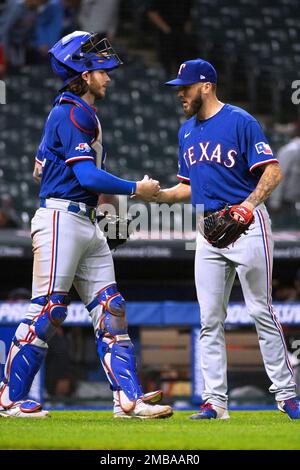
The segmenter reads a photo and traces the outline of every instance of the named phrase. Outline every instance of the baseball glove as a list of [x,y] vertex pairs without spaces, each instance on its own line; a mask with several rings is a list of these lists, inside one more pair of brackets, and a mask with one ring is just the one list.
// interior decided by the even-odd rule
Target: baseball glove
[[[240,205],[227,206],[223,209],[205,217],[203,223],[202,234],[207,241],[213,246],[219,248],[224,248],[234,243],[242,234],[246,232],[249,227],[254,221],[254,217],[253,212],[244,206]],[[235,213],[240,217],[237,221],[234,217]]]
[[108,245],[110,250],[114,250],[127,241],[130,236],[132,232],[130,229],[130,224],[132,220],[132,217],[123,218],[115,215],[112,215],[107,212],[97,215],[97,221],[100,228],[106,237]]

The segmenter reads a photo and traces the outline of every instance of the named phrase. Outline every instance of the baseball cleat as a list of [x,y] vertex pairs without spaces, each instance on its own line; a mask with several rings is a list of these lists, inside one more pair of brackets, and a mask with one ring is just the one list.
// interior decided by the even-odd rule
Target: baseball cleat
[[30,400],[25,400],[27,401],[18,402],[8,409],[3,409],[5,408],[0,407],[0,417],[28,418],[45,418],[49,415],[48,411],[42,410],[42,405],[34,401]]
[[300,419],[300,400],[296,397],[284,401],[278,402],[277,405],[278,408],[281,412],[286,413],[291,420],[298,419]]
[[161,419],[170,417],[174,413],[171,407],[167,405],[153,405],[143,402],[142,399],[138,399],[135,407],[133,411],[126,413],[122,410],[118,410],[114,412],[114,418],[121,419],[131,419],[135,418],[140,419]]
[[201,404],[200,410],[199,412],[190,416],[190,419],[196,420],[203,419],[207,419],[205,420],[212,419],[229,419],[230,417],[227,410],[218,406],[210,404],[211,403],[206,403],[202,405]]

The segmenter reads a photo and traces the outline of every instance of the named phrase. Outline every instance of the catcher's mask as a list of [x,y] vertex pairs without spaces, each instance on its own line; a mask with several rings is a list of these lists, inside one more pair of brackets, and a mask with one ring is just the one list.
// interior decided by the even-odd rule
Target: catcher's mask
[[53,71],[57,75],[63,80],[63,88],[73,80],[77,78],[85,71],[102,70],[109,71],[122,65],[123,63],[108,40],[97,33],[92,33],[81,31],[76,31],[60,39],[49,51],[50,60]]

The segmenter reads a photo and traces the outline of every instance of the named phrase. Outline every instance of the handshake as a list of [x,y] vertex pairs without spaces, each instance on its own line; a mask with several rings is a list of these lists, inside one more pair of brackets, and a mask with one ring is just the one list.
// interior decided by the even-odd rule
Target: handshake
[[141,199],[146,202],[157,202],[157,198],[160,191],[160,185],[158,181],[156,180],[150,179],[148,175],[145,175],[143,179],[143,180],[137,182],[136,185],[136,191],[134,195],[131,197],[134,199]]

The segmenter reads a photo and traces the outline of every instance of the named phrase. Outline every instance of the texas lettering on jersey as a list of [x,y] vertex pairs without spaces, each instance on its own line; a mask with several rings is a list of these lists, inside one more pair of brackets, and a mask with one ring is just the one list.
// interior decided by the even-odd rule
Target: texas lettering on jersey
[[217,210],[228,204],[237,204],[244,200],[256,187],[260,176],[258,169],[265,164],[277,162],[260,125],[255,118],[240,108],[227,104],[218,112],[206,121],[201,121],[195,116],[186,121],[179,131],[179,164],[178,179],[190,184],[192,192],[192,204],[197,205],[204,205],[205,210]]
[[[236,160],[235,160],[237,153],[237,151],[233,149],[229,150],[226,155],[222,155],[222,144],[218,143],[216,146],[212,146],[210,141],[206,142],[199,142],[198,148],[193,145],[187,149],[183,156],[188,168],[189,167],[198,163],[208,161],[217,163],[222,164],[228,168],[234,167]],[[198,152],[200,155],[199,157]]]

